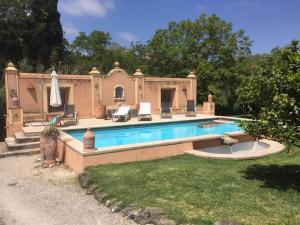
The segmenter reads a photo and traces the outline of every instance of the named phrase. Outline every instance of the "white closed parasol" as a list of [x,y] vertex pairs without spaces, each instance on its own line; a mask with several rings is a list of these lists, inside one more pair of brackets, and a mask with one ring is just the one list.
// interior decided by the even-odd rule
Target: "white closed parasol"
[[54,70],[51,74],[52,79],[51,84],[50,102],[50,106],[54,107],[58,107],[62,104],[60,92],[59,87],[58,80],[57,76],[58,77],[57,73]]

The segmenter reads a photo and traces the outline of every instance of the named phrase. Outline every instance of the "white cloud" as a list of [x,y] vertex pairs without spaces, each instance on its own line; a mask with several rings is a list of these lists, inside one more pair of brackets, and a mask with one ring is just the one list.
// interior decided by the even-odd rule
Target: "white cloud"
[[65,36],[69,38],[73,38],[77,36],[79,33],[80,32],[74,25],[70,24],[64,24],[63,26],[63,30],[65,34]]
[[71,15],[78,16],[89,16],[102,17],[106,16],[107,12],[112,9],[114,9],[116,4],[116,0],[63,0],[59,1],[59,7],[60,11]]
[[138,41],[138,38],[133,34],[129,32],[118,32],[118,35],[124,40],[128,42],[134,42]]
[[234,1],[230,3],[225,7],[228,8],[243,7],[255,7],[259,6],[259,3],[256,1],[240,0],[236,0],[238,1]]
[[204,10],[205,12],[208,8],[208,7],[203,5],[199,5],[195,7],[197,8],[196,9],[203,12]]

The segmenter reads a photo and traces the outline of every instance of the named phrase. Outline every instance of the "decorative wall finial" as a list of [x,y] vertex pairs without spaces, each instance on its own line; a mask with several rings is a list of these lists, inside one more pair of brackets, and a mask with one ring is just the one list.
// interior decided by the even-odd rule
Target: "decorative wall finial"
[[18,71],[15,67],[13,63],[11,62],[10,61],[7,65],[6,69],[4,70],[7,71]]
[[194,75],[194,71],[190,71],[188,76],[186,77],[189,78],[197,78],[195,74]]
[[89,75],[101,75],[100,71],[95,67],[93,67],[91,71],[90,70]]
[[115,69],[120,69],[120,63],[118,62],[114,62],[114,65]]
[[137,76],[144,76],[144,75],[139,68],[138,68],[134,74],[132,75]]

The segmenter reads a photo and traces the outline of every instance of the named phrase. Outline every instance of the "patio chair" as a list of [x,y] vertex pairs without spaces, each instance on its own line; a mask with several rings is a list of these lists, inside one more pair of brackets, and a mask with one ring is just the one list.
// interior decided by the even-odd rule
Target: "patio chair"
[[196,117],[196,116],[197,112],[196,114],[195,101],[193,100],[187,100],[187,103],[185,115],[187,117]]
[[120,106],[115,113],[112,114],[112,121],[116,121],[120,119],[124,119],[124,121],[127,121],[129,118],[130,107],[126,106]]
[[161,107],[160,118],[172,118],[171,105],[170,103],[163,103]]
[[149,102],[140,102],[140,107],[138,115],[138,120],[145,119],[147,119],[152,120],[151,111],[151,103]]
[[77,125],[78,121],[78,116],[76,111],[75,113],[75,105],[64,105],[63,119],[61,123],[61,126],[66,126]]
[[63,121],[63,115],[60,114],[55,116],[54,117],[47,122],[47,121],[36,122],[26,123],[23,125],[26,126],[36,127],[39,126],[60,126],[62,121]]

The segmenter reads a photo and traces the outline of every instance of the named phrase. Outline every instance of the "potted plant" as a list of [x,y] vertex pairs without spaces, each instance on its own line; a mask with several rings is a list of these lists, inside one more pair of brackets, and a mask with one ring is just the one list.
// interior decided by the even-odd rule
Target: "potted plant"
[[56,161],[57,150],[58,144],[59,131],[56,127],[52,126],[48,126],[50,127],[46,127],[44,132],[45,134],[45,157],[46,159],[44,165],[46,167],[51,167],[55,165]]

